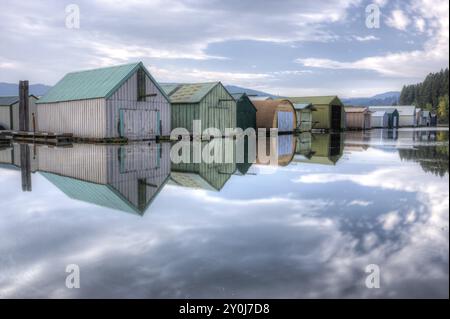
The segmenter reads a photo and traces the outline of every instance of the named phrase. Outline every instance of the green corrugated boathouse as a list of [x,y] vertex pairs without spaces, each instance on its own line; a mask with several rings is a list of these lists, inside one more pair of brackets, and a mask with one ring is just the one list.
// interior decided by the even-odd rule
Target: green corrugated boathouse
[[339,131],[345,129],[345,114],[344,105],[337,96],[313,96],[311,97],[291,97],[287,99],[294,104],[312,104],[315,110],[312,113],[312,129],[319,129],[329,131]]
[[208,83],[163,84],[161,86],[170,99],[171,105],[171,124],[173,129],[178,128],[186,128],[191,135],[193,134],[193,120],[201,120],[201,129],[202,131],[208,128],[217,128],[225,135],[225,128],[236,128],[236,102],[232,95],[228,92],[221,82],[210,82]]

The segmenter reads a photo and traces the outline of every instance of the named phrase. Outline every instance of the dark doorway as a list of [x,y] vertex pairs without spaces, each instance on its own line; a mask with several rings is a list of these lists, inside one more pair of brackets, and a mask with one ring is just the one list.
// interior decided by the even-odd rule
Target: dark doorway
[[331,130],[341,130],[341,117],[342,107],[337,105],[333,105],[331,108]]

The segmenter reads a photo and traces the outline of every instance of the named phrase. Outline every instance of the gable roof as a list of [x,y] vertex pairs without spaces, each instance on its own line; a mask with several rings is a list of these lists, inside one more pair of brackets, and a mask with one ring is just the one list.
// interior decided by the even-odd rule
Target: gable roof
[[[9,106],[19,102],[19,96],[0,96],[0,106]],[[32,98],[38,99],[37,97],[33,95],[29,95],[29,97],[34,97]]]
[[159,85],[154,79],[145,67],[142,62],[128,64],[68,73],[39,100],[38,103],[49,103],[100,98],[108,98],[127,80],[141,67],[147,75],[169,102],[168,97]]
[[77,179],[46,172],[40,172],[40,174],[57,187],[67,196],[73,199],[116,210],[118,210],[134,214],[142,214],[137,207],[136,207],[127,199],[110,185],[104,184],[98,184]]
[[338,96],[311,96],[307,97],[288,97],[287,99],[291,101],[294,104],[301,104],[310,103],[314,105],[330,105],[334,104],[343,105]]
[[[231,94],[231,95],[236,102],[238,102],[242,99],[244,100],[248,100],[248,101],[254,109],[256,111],[258,110],[252,101],[246,93],[233,93],[235,94]],[[238,103],[237,106],[238,107],[239,107]]]
[[204,83],[176,83],[162,84],[162,87],[169,96],[171,103],[198,103],[215,87],[221,83],[219,82],[208,82]]
[[235,93],[231,94],[233,98],[237,101],[244,97],[245,96],[247,96],[246,93]]

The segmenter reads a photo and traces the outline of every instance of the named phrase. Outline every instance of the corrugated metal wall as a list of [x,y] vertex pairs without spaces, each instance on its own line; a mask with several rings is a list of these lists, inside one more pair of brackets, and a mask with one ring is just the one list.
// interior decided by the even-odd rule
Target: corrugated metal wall
[[6,129],[11,129],[11,108],[8,106],[0,106],[0,126],[4,127]]
[[171,166],[170,155],[170,143],[161,143],[159,144],[154,143],[150,144],[132,144],[116,148],[120,153],[119,160],[111,161],[108,167],[108,184],[112,186],[126,198],[138,209],[143,212],[148,204],[158,192],[170,175]]
[[[33,113],[36,118],[36,131],[39,130],[37,118],[37,105],[36,103],[37,99],[33,97],[29,97],[29,130],[33,132]],[[19,103],[17,103],[12,106],[13,114],[13,130],[19,130]]]
[[365,127],[365,112],[347,112],[346,115],[346,126],[347,128],[356,129],[364,129]]
[[89,100],[72,101],[44,104],[37,104],[38,124],[39,130],[44,132],[59,133],[72,133],[75,137],[94,138],[102,138],[107,137],[106,132],[106,111],[105,109],[106,103],[104,99],[93,99]]
[[416,116],[412,115],[400,115],[399,118],[399,127],[411,127],[416,126]]
[[[221,138],[219,139],[214,139],[209,142],[203,141],[201,145],[201,150],[210,149],[219,149],[223,152],[220,153],[221,162],[217,163],[207,163],[202,159],[201,163],[193,163],[193,151],[192,142],[189,142],[189,153],[182,153],[181,155],[183,162],[177,164],[172,163],[171,167],[172,171],[177,172],[197,174],[216,190],[220,190],[236,170],[236,159],[235,155],[236,151],[236,141],[228,138]],[[181,141],[177,143],[188,143]],[[227,150],[232,150],[231,152],[227,152]]]
[[371,127],[374,128],[384,128],[388,127],[388,124],[389,118],[387,113],[386,112],[384,116],[372,116],[371,119]]
[[[120,137],[120,109],[127,110],[130,114],[137,110],[135,118],[141,118],[146,115],[148,118],[140,121],[134,120],[126,122],[128,129],[124,136],[133,139],[154,138],[156,135],[169,136],[171,131],[171,112],[170,103],[168,102],[148,76],[146,76],[146,95],[157,94],[154,96],[147,96],[144,101],[138,101],[137,84],[137,73],[134,73],[107,101],[107,137]],[[129,119],[133,119],[132,115]]]
[[312,127],[312,113],[310,109],[304,109],[302,110],[298,110],[296,111],[297,119],[297,128],[304,132],[306,131],[310,131]]
[[172,104],[172,122],[171,120],[172,129],[179,128],[184,128],[188,130],[192,135],[193,131],[193,120],[200,119],[200,104]]
[[206,97],[201,101],[200,110],[200,118],[202,121],[202,130],[209,128],[217,128],[225,135],[225,128],[236,128],[236,101],[233,99],[222,85],[216,85]]
[[0,150],[0,163],[3,164],[13,164],[13,149],[11,148],[6,148],[8,149],[4,149]]
[[70,177],[99,184],[103,184],[107,183],[107,172],[108,146],[104,145],[80,144],[74,144],[72,148],[58,148],[42,146],[37,146],[37,156],[39,160],[39,170],[47,172]]

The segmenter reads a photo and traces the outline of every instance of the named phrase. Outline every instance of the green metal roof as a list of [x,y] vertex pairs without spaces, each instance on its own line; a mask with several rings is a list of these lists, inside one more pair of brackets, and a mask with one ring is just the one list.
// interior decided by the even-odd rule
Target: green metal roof
[[98,184],[77,179],[46,172],[40,172],[44,177],[57,187],[70,198],[90,203],[96,205],[116,210],[118,210],[134,214],[141,214],[141,212],[134,206],[122,195],[110,185]]
[[310,97],[290,97],[286,99],[290,100],[293,104],[306,104],[310,103],[314,105],[332,105],[337,104],[342,105],[342,103],[337,96],[312,96]]
[[161,88],[163,89],[166,94],[170,96],[177,88],[178,90],[179,84],[166,83],[162,83],[164,84],[161,84]]
[[209,82],[207,83],[182,83],[174,84],[176,83],[167,84],[163,84],[162,86],[166,93],[169,95],[171,103],[198,103],[217,85],[221,82]]
[[164,92],[145,67],[142,62],[135,63],[110,67],[68,73],[40,99],[37,103],[50,103],[68,101],[89,99],[102,98],[108,98],[127,80],[141,67],[153,82],[160,90],[163,95],[169,100],[168,96]]

